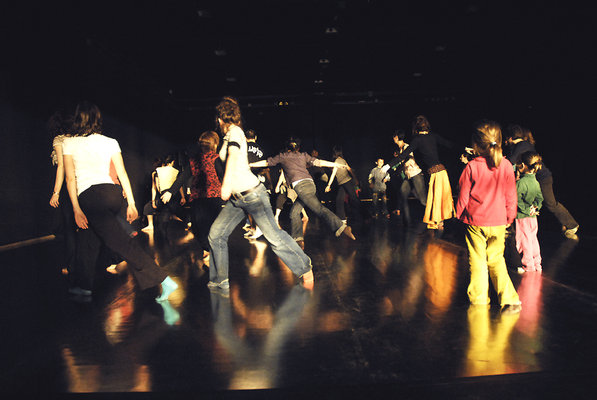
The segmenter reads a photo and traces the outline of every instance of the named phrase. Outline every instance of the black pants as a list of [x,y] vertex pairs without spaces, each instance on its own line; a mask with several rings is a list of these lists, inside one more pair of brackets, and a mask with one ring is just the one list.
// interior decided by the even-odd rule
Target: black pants
[[553,177],[550,176],[539,181],[543,197],[544,197],[543,205],[551,212],[552,212],[559,222],[568,229],[574,228],[579,225],[566,208],[556,200],[553,190]]
[[88,220],[89,229],[80,229],[77,250],[77,258],[78,262],[76,284],[83,289],[92,289],[97,261],[102,242],[111,250],[115,252],[130,264],[128,269],[133,275],[141,290],[158,285],[168,276],[141,247],[135,238],[130,237],[118,221],[117,216],[124,201],[120,186],[109,184],[101,184],[92,186],[79,195],[79,203]]
[[353,180],[352,179],[344,184],[338,185],[337,189],[336,200],[336,215],[343,220],[347,219],[347,216],[345,208],[345,198],[348,194],[348,203],[351,208],[352,214],[356,220],[355,222],[361,222],[361,205],[360,201],[357,196],[356,192],[356,188]]
[[204,251],[209,251],[209,247],[208,236],[211,226],[221,211],[223,202],[220,198],[197,198],[191,202],[191,228],[194,236],[201,246]]

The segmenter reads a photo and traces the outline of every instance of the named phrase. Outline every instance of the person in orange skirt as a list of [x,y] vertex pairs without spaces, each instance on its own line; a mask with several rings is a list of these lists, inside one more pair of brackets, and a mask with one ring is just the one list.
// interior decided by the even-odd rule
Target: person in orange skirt
[[438,144],[450,148],[454,147],[453,143],[432,132],[430,124],[425,115],[418,115],[413,122],[412,127],[412,132],[413,136],[409,147],[385,166],[386,170],[395,167],[409,159],[410,154],[414,152],[417,160],[427,172],[429,176],[428,192],[425,211],[423,220],[427,225],[428,229],[443,229],[444,221],[455,217],[454,205],[451,187],[447,171],[444,165],[440,162],[438,152]]

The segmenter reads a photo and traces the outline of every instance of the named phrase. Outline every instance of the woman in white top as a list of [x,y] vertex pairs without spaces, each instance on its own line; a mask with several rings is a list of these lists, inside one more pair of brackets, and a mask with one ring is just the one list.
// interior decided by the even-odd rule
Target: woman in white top
[[[75,283],[83,295],[91,295],[96,262],[102,242],[129,262],[129,269],[135,278],[141,290],[156,286],[161,283],[162,293],[155,300],[160,301],[167,300],[169,294],[177,288],[177,284],[168,276],[140,246],[135,240],[128,235],[118,221],[117,216],[123,201],[122,189],[125,193],[127,202],[127,221],[132,222],[138,215],[129,179],[125,169],[119,145],[116,140],[102,135],[102,121],[100,112],[96,105],[85,102],[78,105],[74,120],[75,137],[66,139],[63,146],[67,186],[72,205],[76,223],[80,230],[77,261],[79,265]],[[110,176],[110,164],[111,160],[116,171],[121,187],[115,184]]]

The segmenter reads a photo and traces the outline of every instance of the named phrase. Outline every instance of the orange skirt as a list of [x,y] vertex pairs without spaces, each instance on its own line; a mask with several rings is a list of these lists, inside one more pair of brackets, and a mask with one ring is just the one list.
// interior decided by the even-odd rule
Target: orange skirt
[[451,188],[448,176],[446,169],[433,173],[430,177],[428,194],[425,212],[423,222],[427,223],[429,229],[436,229],[441,228],[443,220],[454,218],[455,214],[454,206]]

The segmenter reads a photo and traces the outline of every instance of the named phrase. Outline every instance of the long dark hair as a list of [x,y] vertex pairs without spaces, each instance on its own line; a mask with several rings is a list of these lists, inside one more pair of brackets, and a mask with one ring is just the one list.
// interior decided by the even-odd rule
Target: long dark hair
[[429,122],[425,116],[423,115],[417,115],[414,120],[412,124],[412,134],[415,135],[425,131],[430,132],[431,130],[431,126]]
[[77,105],[74,117],[73,118],[73,134],[77,136],[87,136],[94,133],[101,134],[103,130],[103,124],[101,112],[96,105],[87,101],[83,101]]

